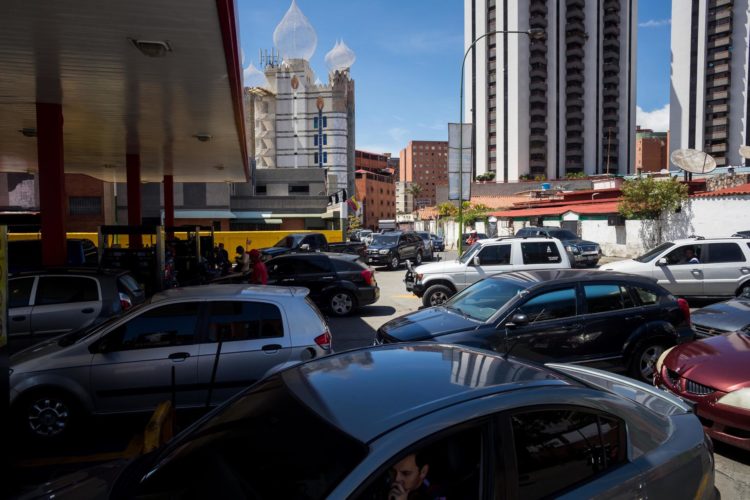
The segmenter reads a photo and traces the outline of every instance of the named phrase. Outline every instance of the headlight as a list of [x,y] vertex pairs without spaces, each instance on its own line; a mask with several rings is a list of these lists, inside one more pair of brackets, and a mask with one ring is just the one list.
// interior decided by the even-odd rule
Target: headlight
[[378,253],[382,255],[386,255],[391,251],[388,249],[380,249]]
[[417,282],[421,282],[423,278],[423,274],[415,274],[415,281]]
[[669,353],[669,352],[677,346],[673,346],[666,350],[661,354],[657,360],[655,367],[657,373],[661,373],[663,363],[666,357]]
[[717,402],[721,404],[743,409],[750,410],[750,388],[744,388],[732,392],[720,398]]
[[574,254],[580,253],[580,250],[575,246],[569,245],[565,247],[568,251]]

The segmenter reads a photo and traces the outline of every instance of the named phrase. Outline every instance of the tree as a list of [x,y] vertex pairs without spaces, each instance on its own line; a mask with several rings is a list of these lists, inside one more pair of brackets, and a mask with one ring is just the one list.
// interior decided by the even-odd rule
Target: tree
[[654,220],[659,219],[665,211],[672,211],[680,207],[688,197],[688,186],[678,181],[673,177],[666,181],[658,181],[651,177],[647,177],[626,182],[622,189],[623,198],[618,207],[618,212],[628,219],[647,219]]
[[437,207],[438,213],[440,217],[455,217],[458,213],[458,209],[456,205],[449,201],[439,204]]
[[423,191],[423,187],[420,184],[416,183],[412,183],[406,190],[408,193],[412,195],[415,199],[419,197]]
[[491,209],[487,206],[483,204],[476,204],[472,205],[468,202],[464,202],[464,213],[463,215],[464,223],[468,225],[473,225],[479,220],[486,220]]
[[347,237],[350,237],[352,232],[362,227],[361,222],[358,216],[354,214],[349,214],[347,221]]

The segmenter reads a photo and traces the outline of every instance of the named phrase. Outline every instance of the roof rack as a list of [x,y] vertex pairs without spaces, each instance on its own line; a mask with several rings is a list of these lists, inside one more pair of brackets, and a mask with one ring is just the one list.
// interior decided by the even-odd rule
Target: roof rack
[[690,235],[689,234],[688,239],[705,240],[705,237],[697,235]]

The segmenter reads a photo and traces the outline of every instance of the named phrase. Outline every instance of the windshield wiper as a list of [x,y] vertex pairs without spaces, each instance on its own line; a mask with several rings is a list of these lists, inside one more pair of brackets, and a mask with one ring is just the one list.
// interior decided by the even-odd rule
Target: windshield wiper
[[473,319],[473,317],[460,308],[459,307],[449,306],[445,306],[446,308],[447,309],[458,312],[460,314],[466,319]]

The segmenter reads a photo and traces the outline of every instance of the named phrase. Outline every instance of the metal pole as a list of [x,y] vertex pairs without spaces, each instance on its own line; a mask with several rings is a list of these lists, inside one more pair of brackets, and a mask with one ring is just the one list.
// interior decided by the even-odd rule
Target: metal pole
[[541,33],[537,31],[531,34],[531,30],[527,31],[499,30],[483,34],[475,39],[466,50],[462,63],[461,70],[460,95],[460,111],[459,130],[460,134],[459,143],[459,197],[458,216],[459,224],[458,231],[459,235],[458,248],[459,257],[462,253],[463,245],[463,147],[463,141],[464,97],[465,63],[468,56],[471,51],[479,41],[488,36],[499,34],[525,34],[531,36],[536,36]]

